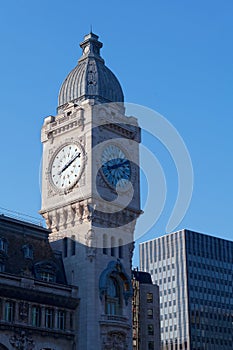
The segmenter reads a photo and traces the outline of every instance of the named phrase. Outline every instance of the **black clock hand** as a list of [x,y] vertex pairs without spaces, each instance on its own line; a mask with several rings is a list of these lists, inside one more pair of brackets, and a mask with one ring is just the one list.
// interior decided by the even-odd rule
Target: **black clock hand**
[[63,171],[64,171],[72,164],[75,159],[80,157],[81,153],[79,153],[77,154],[70,159],[68,163],[66,163],[63,167],[58,173],[58,175],[61,175]]
[[111,166],[107,166],[108,170],[116,169],[120,167],[129,161],[127,160],[124,161],[118,164],[115,164]]

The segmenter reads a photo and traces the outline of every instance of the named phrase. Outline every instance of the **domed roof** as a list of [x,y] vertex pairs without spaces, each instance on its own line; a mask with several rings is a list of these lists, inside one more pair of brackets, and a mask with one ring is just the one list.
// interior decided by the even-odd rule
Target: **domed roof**
[[83,51],[82,55],[78,62],[78,64],[68,75],[61,87],[58,100],[58,109],[62,108],[62,106],[69,102],[79,102],[88,99],[95,99],[102,103],[109,102],[123,102],[124,98],[122,90],[119,82],[115,75],[105,65],[103,60],[100,55],[100,48],[102,47],[102,43],[98,41],[98,36],[92,33],[85,36],[84,40],[80,45]]

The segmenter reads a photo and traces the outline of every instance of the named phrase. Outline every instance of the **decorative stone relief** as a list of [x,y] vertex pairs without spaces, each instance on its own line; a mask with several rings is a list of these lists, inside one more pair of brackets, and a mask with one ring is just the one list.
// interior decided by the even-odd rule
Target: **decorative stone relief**
[[96,239],[94,229],[93,231],[92,229],[88,231],[85,238],[86,238],[86,243],[87,255],[87,259],[88,257],[91,262],[95,258],[96,252],[96,247],[95,249],[96,243]]
[[47,228],[50,229],[52,225],[52,221],[50,216],[49,213],[45,212],[47,213],[43,213],[43,216],[45,220]]
[[128,347],[125,334],[124,334],[120,332],[111,332],[113,333],[109,333],[104,337],[103,341],[103,345],[102,349],[105,350],[127,350],[128,348]]
[[129,245],[129,253],[130,265],[132,269],[132,261],[133,255],[135,244],[135,242],[131,242]]
[[9,341],[10,343],[13,347],[14,348],[18,350],[33,350],[35,347],[35,343],[32,338],[26,335],[25,331],[22,331],[19,335],[15,335],[11,337],[10,337]]
[[19,305],[19,319],[23,321],[23,322],[27,322],[28,320],[28,314],[29,308],[29,304],[25,302],[20,302]]

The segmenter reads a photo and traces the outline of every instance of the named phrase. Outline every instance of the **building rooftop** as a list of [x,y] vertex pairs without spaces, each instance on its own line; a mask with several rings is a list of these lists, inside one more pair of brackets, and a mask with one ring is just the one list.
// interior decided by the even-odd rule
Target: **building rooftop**
[[83,42],[79,44],[83,51],[76,67],[68,74],[61,87],[58,100],[58,111],[62,109],[63,106],[70,102],[77,103],[89,99],[94,99],[100,103],[117,102],[123,102],[124,98],[121,86],[118,80],[111,70],[106,67],[104,61],[100,55],[100,50],[103,44],[98,40],[98,36],[92,33],[85,36]]
[[133,276],[139,283],[144,284],[152,284],[152,282],[151,275],[147,272],[139,271],[135,269],[136,270],[132,270],[132,274]]

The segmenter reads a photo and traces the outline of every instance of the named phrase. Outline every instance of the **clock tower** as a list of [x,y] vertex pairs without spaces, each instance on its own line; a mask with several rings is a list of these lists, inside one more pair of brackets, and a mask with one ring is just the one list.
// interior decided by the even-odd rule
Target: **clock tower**
[[122,89],[116,77],[106,66],[100,54],[102,44],[96,35],[90,32],[80,45],[83,53],[77,65],[67,76],[60,89],[56,116],[49,116],[45,118],[41,134],[43,147],[42,184],[42,203],[41,212],[51,233],[50,240],[53,248],[62,251],[68,283],[78,286],[80,300],[76,317],[72,322],[76,332],[76,341],[71,345],[70,350],[132,350],[132,331],[131,300],[132,296],[131,273],[132,256],[134,247],[133,238],[136,219],[140,215],[139,160],[140,129],[136,118],[126,116]]

